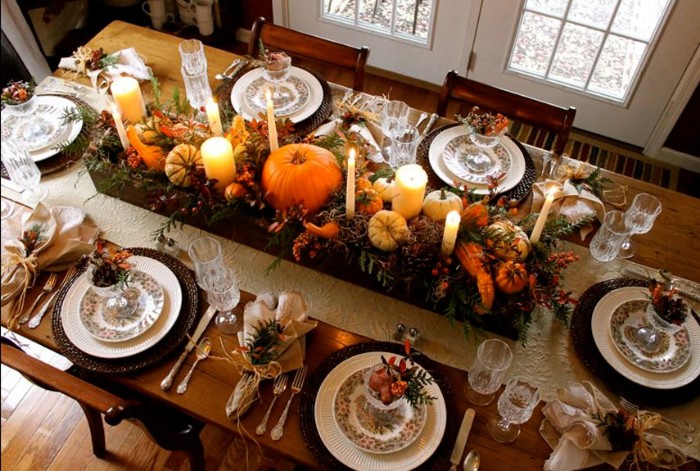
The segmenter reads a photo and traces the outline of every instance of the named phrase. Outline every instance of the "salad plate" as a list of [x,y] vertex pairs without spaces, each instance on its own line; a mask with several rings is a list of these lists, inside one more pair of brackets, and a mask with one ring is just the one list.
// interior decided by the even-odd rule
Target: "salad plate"
[[498,144],[491,148],[481,150],[488,155],[492,162],[492,167],[484,172],[478,173],[472,170],[466,163],[466,156],[480,150],[477,146],[471,142],[469,134],[460,134],[448,142],[443,151],[442,158],[447,169],[460,179],[466,182],[475,184],[488,185],[490,178],[500,179],[507,175],[511,168],[512,164],[512,155],[504,145]]

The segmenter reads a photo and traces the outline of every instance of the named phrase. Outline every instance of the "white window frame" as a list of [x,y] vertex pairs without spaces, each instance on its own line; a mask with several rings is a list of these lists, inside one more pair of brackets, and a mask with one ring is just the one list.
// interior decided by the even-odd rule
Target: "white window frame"
[[[661,33],[677,0],[670,0],[648,42],[643,40],[620,33],[611,33],[611,27],[622,0],[617,0],[617,4],[614,9],[607,27],[604,29],[568,19],[568,14],[573,0],[569,0],[562,18],[557,17],[540,11],[532,10],[526,10],[525,5],[527,0],[521,0],[517,26],[512,35],[510,46],[510,51],[507,57],[503,68],[504,72],[524,77],[537,82],[559,87],[595,99],[627,107],[632,99],[640,79],[655,48]],[[588,88],[607,38],[610,34],[620,37],[646,43],[646,48],[641,59],[637,70],[628,87],[626,94],[621,98],[589,89]],[[583,87],[579,87],[566,82],[549,77],[553,61],[566,23],[593,29],[603,33],[603,37],[596,53],[593,65]],[[516,43],[525,11],[530,11],[536,14],[563,21],[558,33],[553,51],[548,64],[544,77],[536,74],[510,67]]]

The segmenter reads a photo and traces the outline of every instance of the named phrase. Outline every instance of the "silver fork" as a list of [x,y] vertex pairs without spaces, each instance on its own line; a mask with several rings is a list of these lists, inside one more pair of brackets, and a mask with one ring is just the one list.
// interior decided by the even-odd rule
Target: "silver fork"
[[[690,422],[682,420],[669,418],[661,415],[662,422],[675,427],[680,431],[680,433],[676,433],[669,430],[658,429],[669,434],[675,438],[681,439],[687,443],[692,443],[694,438],[692,434],[695,430],[695,426]],[[636,415],[639,411],[639,407],[622,396],[620,396],[620,405],[630,413]]]
[[72,278],[76,270],[76,266],[72,264],[66,272],[61,283],[59,287],[49,298],[42,306],[40,310],[29,320],[28,325],[29,328],[33,329],[37,327],[48,310],[53,300],[70,279]]
[[26,323],[28,321],[31,314],[37,305],[42,296],[47,293],[51,291],[55,285],[57,274],[52,272],[44,285],[42,290],[32,304],[30,308],[26,310],[22,317],[20,319],[20,324]]
[[272,401],[266,413],[261,421],[258,425],[256,429],[256,435],[263,435],[266,431],[267,422],[273,407],[278,397],[283,394],[286,389],[288,376],[286,373],[281,375],[277,376],[274,382],[273,397]]
[[304,382],[307,368],[306,365],[297,371],[291,386],[291,395],[286,405],[284,410],[277,423],[271,431],[271,438],[276,441],[281,439],[283,434],[283,429],[286,421],[290,406],[295,395],[300,392]]

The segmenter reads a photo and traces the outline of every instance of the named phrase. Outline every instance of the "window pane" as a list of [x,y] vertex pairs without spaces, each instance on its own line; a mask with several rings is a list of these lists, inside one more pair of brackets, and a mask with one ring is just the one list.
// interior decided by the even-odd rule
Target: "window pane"
[[360,2],[359,13],[359,22],[361,23],[368,24],[390,31],[393,7],[393,1],[369,0],[357,0]]
[[430,18],[433,0],[397,0],[397,13],[396,18],[395,31],[425,39],[427,36],[428,25]]
[[645,43],[616,36],[610,35],[606,41],[590,82],[589,89],[604,95],[619,99],[623,99],[626,95],[629,86],[637,72],[645,50]]
[[543,13],[548,14],[559,17],[563,16],[565,11],[568,0],[528,0],[526,4],[526,9],[537,11]]
[[663,14],[670,0],[622,0],[618,11],[612,26],[612,32],[628,35],[641,40],[649,41]]
[[323,0],[323,9],[324,15],[326,14],[345,18],[354,22],[355,10],[355,0]]
[[570,20],[582,23],[589,26],[606,29],[610,23],[614,9],[618,0],[573,0],[568,16]]
[[591,69],[598,49],[602,41],[603,33],[599,31],[584,27],[567,23],[564,28],[561,40],[556,52],[550,73],[550,78],[581,88],[584,87]]
[[510,64],[511,68],[544,77],[553,52],[561,21],[529,12],[525,12],[516,39]]

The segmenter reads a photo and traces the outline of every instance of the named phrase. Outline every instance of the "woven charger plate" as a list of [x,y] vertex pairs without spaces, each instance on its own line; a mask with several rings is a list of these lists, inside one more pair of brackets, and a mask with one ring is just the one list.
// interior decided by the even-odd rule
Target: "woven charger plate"
[[[497,195],[491,201],[496,202],[501,197],[506,197],[507,200],[514,200],[520,202],[529,195],[536,180],[536,171],[534,163],[530,155],[521,143],[512,136],[509,135],[518,148],[522,152],[525,162],[525,171],[523,176],[519,183],[511,189]],[[420,142],[416,154],[416,161],[425,169],[429,169],[429,186],[433,188],[441,188],[446,184],[433,172],[429,159],[429,152],[430,146],[434,139],[441,133],[447,129],[457,126],[461,126],[461,123],[455,123],[430,131]]]
[[692,400],[700,396],[700,376],[685,386],[674,389],[656,389],[643,386],[628,379],[616,371],[604,358],[597,348],[593,336],[591,325],[591,321],[594,310],[599,301],[607,294],[617,289],[632,286],[647,287],[646,280],[620,278],[600,282],[592,286],[581,296],[572,316],[570,331],[576,353],[581,360],[596,377],[612,391],[643,407],[661,407],[674,405]]
[[[75,139],[84,139],[84,144],[76,151],[68,153],[64,152],[60,152],[53,156],[44,160],[36,162],[42,176],[51,174],[60,171],[69,167],[74,163],[80,160],[89,143],[89,138],[94,130],[95,124],[84,123],[81,131]],[[54,96],[60,97],[71,101],[75,103],[82,109],[95,118],[97,118],[97,114],[88,104],[81,100],[71,96],[59,94],[51,94]],[[4,165],[0,163],[0,175],[4,178],[9,178],[9,175]]]
[[128,373],[149,366],[159,361],[180,345],[192,327],[198,315],[198,290],[194,276],[184,264],[171,256],[153,249],[141,248],[130,248],[133,255],[148,257],[163,263],[172,271],[178,279],[182,288],[183,296],[181,312],[171,330],[157,344],[141,353],[128,357],[116,359],[105,359],[90,355],[77,348],[67,337],[61,320],[60,309],[71,285],[86,268],[86,264],[80,267],[72,279],[62,288],[57,297],[52,318],[52,328],[54,339],[62,354],[80,368],[101,373]]
[[[328,82],[319,74],[314,71],[304,67],[298,67],[312,74],[320,83],[323,90],[323,99],[321,104],[317,110],[308,118],[294,124],[294,134],[299,138],[306,136],[322,124],[326,122],[332,113],[333,107],[332,93]],[[249,66],[242,68],[231,80],[226,80],[216,88],[214,93],[221,108],[225,109],[227,113],[232,115],[236,114],[231,103],[231,91],[237,80],[246,73],[255,68],[254,66]]]
[[[322,469],[349,469],[334,457],[324,445],[317,430],[314,413],[317,393],[326,376],[339,364],[345,360],[361,353],[387,351],[401,355],[405,354],[403,345],[395,343],[371,341],[350,346],[342,349],[325,359],[313,372],[306,381],[302,394],[300,410],[300,421],[304,442]],[[458,430],[460,417],[455,414],[448,414],[445,431],[441,442],[434,454],[422,465],[415,469],[424,470],[444,470],[449,469],[450,465],[449,459]],[[452,387],[448,380],[437,368],[437,364],[419,352],[415,352],[415,360],[434,378],[444,397],[448,412],[456,409],[453,398]]]

